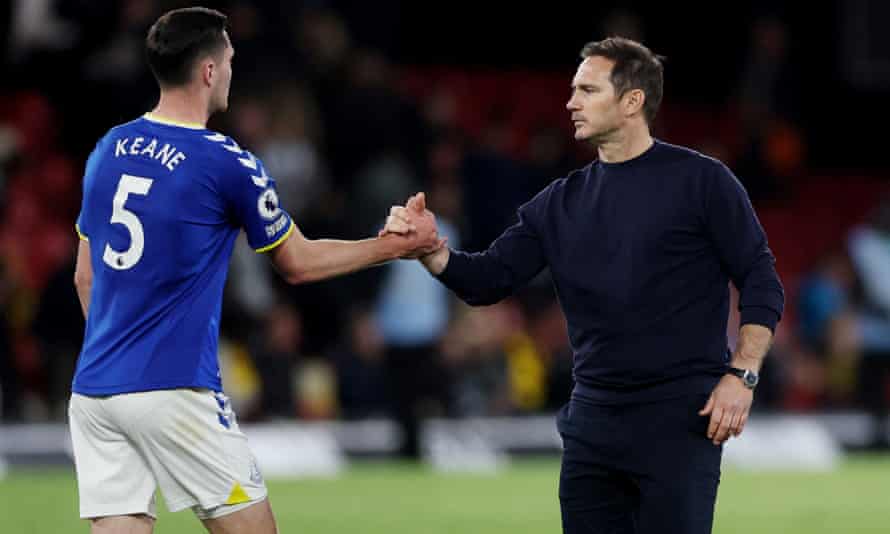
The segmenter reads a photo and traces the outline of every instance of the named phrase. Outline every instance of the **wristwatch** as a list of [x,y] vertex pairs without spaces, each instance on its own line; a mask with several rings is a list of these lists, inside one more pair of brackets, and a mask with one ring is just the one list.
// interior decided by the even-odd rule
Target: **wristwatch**
[[759,382],[759,376],[754,372],[750,370],[733,367],[729,367],[727,372],[741,379],[744,385],[753,391]]

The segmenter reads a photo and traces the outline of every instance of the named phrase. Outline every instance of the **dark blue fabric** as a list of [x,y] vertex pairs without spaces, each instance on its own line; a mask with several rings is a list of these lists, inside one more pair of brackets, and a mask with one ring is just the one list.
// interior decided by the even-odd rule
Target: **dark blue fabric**
[[439,279],[465,301],[474,305],[490,304],[509,296],[547,266],[566,317],[574,359],[574,379],[600,402],[634,402],[700,392],[707,378],[724,374],[728,360],[726,328],[729,309],[729,280],[740,290],[741,324],[754,323],[774,329],[783,311],[784,295],[763,230],[740,183],[723,163],[685,148],[657,141],[639,157],[620,163],[596,162],[551,184],[519,209],[519,220],[482,253],[453,252]]
[[716,446],[705,437],[709,418],[696,415],[707,401],[707,395],[691,395],[659,402],[613,405],[594,405],[575,400],[565,406],[558,416],[557,425],[564,442],[559,492],[564,534],[710,534],[719,480],[722,446]]

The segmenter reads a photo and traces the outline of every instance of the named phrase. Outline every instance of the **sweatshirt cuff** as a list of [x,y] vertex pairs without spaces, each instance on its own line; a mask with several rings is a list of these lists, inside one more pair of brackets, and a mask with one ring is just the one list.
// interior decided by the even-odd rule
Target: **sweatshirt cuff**
[[749,306],[742,309],[740,313],[740,325],[751,324],[757,324],[768,328],[774,333],[777,324],[780,318],[779,313],[770,308],[759,306]]
[[465,255],[452,249],[449,254],[449,259],[443,271],[437,275],[434,276],[447,287],[452,288],[454,282],[461,279],[461,273],[465,270],[468,260]]

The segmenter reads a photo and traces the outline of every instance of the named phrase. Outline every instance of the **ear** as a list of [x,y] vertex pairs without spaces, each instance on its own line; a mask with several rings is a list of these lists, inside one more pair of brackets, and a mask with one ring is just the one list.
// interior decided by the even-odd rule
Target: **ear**
[[645,93],[640,89],[631,89],[623,96],[623,102],[626,115],[632,115],[642,111],[645,101]]
[[214,81],[215,76],[217,76],[215,62],[209,57],[200,62],[200,69],[201,79],[204,85],[208,87],[211,87]]

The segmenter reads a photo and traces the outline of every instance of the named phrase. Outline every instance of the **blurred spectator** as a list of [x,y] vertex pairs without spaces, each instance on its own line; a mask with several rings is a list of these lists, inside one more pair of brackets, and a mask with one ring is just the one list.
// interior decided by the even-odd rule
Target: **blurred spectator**
[[387,379],[384,359],[385,349],[382,335],[370,310],[359,307],[351,313],[346,340],[333,351],[331,360],[336,366],[338,399],[341,416],[347,419],[357,419],[390,416],[392,407],[390,396],[391,390]]
[[509,226],[515,222],[517,208],[531,198],[530,189],[531,173],[522,163],[511,156],[511,125],[506,115],[498,112],[492,112],[479,143],[468,150],[462,168],[465,213],[469,230],[464,248],[469,251],[484,250]]
[[[419,420],[428,405],[436,403],[441,397],[438,382],[439,356],[437,346],[449,323],[451,299],[447,289],[430,275],[418,261],[400,260],[389,264],[373,310],[386,346],[386,358],[396,415],[405,437],[402,452],[405,457],[417,458],[419,451],[418,438]],[[455,208],[445,188],[438,188],[430,192],[430,209],[445,208],[438,221],[440,235],[448,239],[451,247],[460,242],[456,229],[449,221],[449,208]]]
[[251,354],[261,385],[259,412],[261,418],[289,418],[294,416],[300,409],[296,395],[295,384],[296,367],[301,360],[300,352],[302,336],[302,325],[300,313],[287,303],[278,302],[268,310],[264,317],[262,334],[256,337],[251,344]]
[[832,252],[823,259],[812,273],[808,274],[801,285],[798,296],[799,333],[803,343],[804,355],[813,355],[821,361],[825,371],[826,397],[837,404],[850,404],[856,387],[855,369],[858,358],[858,350],[852,336],[855,331],[856,305],[854,299],[856,277],[848,257],[843,250]]
[[854,229],[849,240],[850,253],[856,270],[861,280],[863,292],[863,308],[857,318],[858,340],[861,352],[861,363],[859,373],[861,398],[865,406],[873,416],[875,423],[873,444],[881,447],[890,445],[890,429],[886,420],[890,414],[890,198],[886,198],[878,207],[868,223]]
[[74,256],[70,261],[53,275],[40,296],[37,312],[32,324],[32,331],[40,346],[46,377],[45,392],[51,418],[65,421],[75,366],[83,341],[85,323],[73,283],[74,275]]
[[518,309],[513,301],[504,301],[491,306],[474,308],[460,305],[461,311],[443,338],[442,347],[443,360],[448,372],[447,397],[450,415],[460,417],[502,415],[511,412],[511,392],[505,344],[516,328],[518,321]]
[[751,29],[751,42],[739,86],[738,102],[742,135],[739,159],[733,165],[754,203],[788,193],[791,181],[801,173],[804,162],[804,140],[798,124],[799,118],[797,78],[789,58],[789,39],[787,26],[776,16],[764,16],[755,21]]
[[9,274],[4,263],[0,260],[0,312],[0,364],[0,420],[7,422],[19,420],[22,414],[21,409],[22,392],[21,381],[17,368],[13,348],[13,341],[11,335],[11,326],[9,322],[10,312],[10,283]]
[[284,206],[298,218],[312,212],[323,194],[329,190],[328,178],[316,146],[316,141],[320,135],[320,126],[314,103],[303,88],[292,84],[282,83],[268,99],[266,111],[269,115],[269,134],[256,149],[270,176],[276,180],[279,193]]

